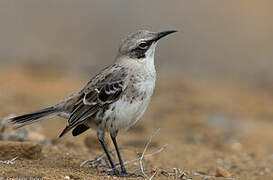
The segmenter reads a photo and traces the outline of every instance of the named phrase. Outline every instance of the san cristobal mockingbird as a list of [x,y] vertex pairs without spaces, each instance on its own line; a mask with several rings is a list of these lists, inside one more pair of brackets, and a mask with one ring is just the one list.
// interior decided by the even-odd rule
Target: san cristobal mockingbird
[[[16,125],[14,127],[20,127],[45,119],[52,117],[57,115],[68,119],[68,124],[59,136],[61,137],[72,129],[73,137],[78,135],[89,129],[93,129],[97,132],[97,136],[104,150],[111,165],[112,169],[108,174],[119,176],[129,177],[133,174],[127,173],[121,157],[116,138],[119,131],[123,129],[128,129],[138,121],[144,113],[150,101],[154,90],[156,78],[156,72],[154,64],[154,58],[155,50],[158,40],[165,36],[175,32],[174,30],[158,32],[153,32],[142,30],[128,36],[123,40],[119,48],[118,53],[113,63],[94,76],[81,91],[75,93],[61,102],[53,106],[34,112],[11,118],[10,122]],[[117,153],[120,163],[121,171],[119,171],[110,155],[105,143],[104,138],[106,132],[109,132]]]

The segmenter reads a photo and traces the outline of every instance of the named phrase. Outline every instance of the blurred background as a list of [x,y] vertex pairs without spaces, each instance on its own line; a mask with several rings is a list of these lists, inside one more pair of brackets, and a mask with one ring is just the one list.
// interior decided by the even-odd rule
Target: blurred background
[[157,54],[157,67],[159,71],[167,71],[174,70],[199,76],[215,76],[241,78],[248,78],[254,80],[273,77],[272,64],[273,31],[272,10],[273,2],[269,0],[256,1],[234,0],[221,1],[217,0],[204,1],[200,0],[193,1],[189,0],[175,0],[171,2],[160,0],[149,0],[130,1],[118,0],[113,1],[101,0],[88,1],[84,0],[58,0],[37,1],[35,0],[13,1],[1,0],[0,5],[0,60],[1,66],[35,65],[43,68],[50,66],[59,66],[64,71],[92,74],[96,69],[112,62],[116,54],[120,39],[140,29],[155,31],[174,29],[180,30],[177,34],[160,43]]
[[[186,170],[189,176],[195,176],[232,177],[243,179],[273,179],[273,122],[273,20],[273,0],[171,0],[139,0],[135,1],[117,0],[76,0],[20,0],[0,0],[0,119],[12,114],[21,114],[51,105],[83,87],[89,79],[101,69],[113,62],[122,38],[141,29],[146,29],[151,31],[176,30],[180,31],[159,42],[156,54],[156,66],[158,73],[158,81],[153,99],[144,117],[132,130],[119,137],[123,153],[127,160],[136,158],[136,152],[142,152],[144,145],[157,128],[161,128],[159,135],[153,141],[150,150],[155,151],[167,143],[166,151],[148,159],[147,174],[153,175],[153,168],[166,172],[172,171],[174,167]],[[96,169],[88,167],[78,170],[81,161],[94,158],[102,152],[93,131],[73,139],[69,134],[61,140],[55,139],[65,126],[66,121],[58,117],[38,124],[39,128],[32,126],[21,131],[3,131],[4,119],[0,125],[0,140],[28,140],[42,145],[45,158],[29,163],[20,160],[16,171],[0,164],[0,176],[19,175],[27,176],[35,169],[40,173],[35,175],[57,180],[69,173],[76,178],[96,177],[97,173]],[[166,179],[166,173],[158,173],[158,178]],[[10,153],[4,145],[2,149],[0,145],[1,152]],[[10,154],[11,159],[16,155]]]

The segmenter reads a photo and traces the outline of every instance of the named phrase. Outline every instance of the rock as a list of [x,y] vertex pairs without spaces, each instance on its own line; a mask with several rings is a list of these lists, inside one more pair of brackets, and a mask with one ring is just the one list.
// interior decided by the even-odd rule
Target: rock
[[15,115],[10,115],[8,116],[3,118],[3,120],[0,120],[0,140],[7,141],[23,141],[27,138],[28,132],[25,127],[18,129],[16,129],[8,130],[11,125],[10,121],[9,123],[10,118],[15,117]]
[[37,159],[41,157],[42,153],[42,148],[39,144],[31,142],[21,142],[5,141],[1,141],[0,144],[0,159],[3,160],[11,159],[16,157],[21,158],[33,159]]
[[229,172],[225,169],[221,167],[217,167],[216,172],[216,177],[221,177],[230,178],[232,176],[230,172]]
[[24,127],[23,127],[19,129],[14,129],[7,133],[2,136],[4,137],[3,140],[6,141],[25,141],[27,139],[28,135],[28,130]]

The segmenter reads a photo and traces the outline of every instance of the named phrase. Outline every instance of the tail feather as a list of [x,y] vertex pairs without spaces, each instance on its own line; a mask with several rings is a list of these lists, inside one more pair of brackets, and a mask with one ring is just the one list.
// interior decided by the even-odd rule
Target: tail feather
[[28,125],[35,122],[45,119],[47,119],[58,114],[59,111],[58,110],[56,107],[52,106],[38,111],[26,114],[9,119],[10,123],[15,124],[15,128],[19,128],[23,126]]

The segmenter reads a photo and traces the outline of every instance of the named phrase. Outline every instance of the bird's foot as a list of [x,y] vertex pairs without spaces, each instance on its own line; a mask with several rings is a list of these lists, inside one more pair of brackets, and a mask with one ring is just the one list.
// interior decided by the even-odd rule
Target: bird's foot
[[116,169],[111,169],[113,170],[105,170],[104,173],[106,173],[108,175],[112,176],[116,176],[121,173]]
[[127,173],[126,171],[124,172],[120,172],[119,177],[125,177],[136,178],[140,176],[135,175],[137,174],[131,173]]
[[116,169],[112,169],[114,170],[106,171],[105,172],[106,174],[111,176],[124,177],[137,178],[138,176],[136,174],[132,173],[128,173],[125,171],[126,172],[122,172],[124,171],[120,172]]

